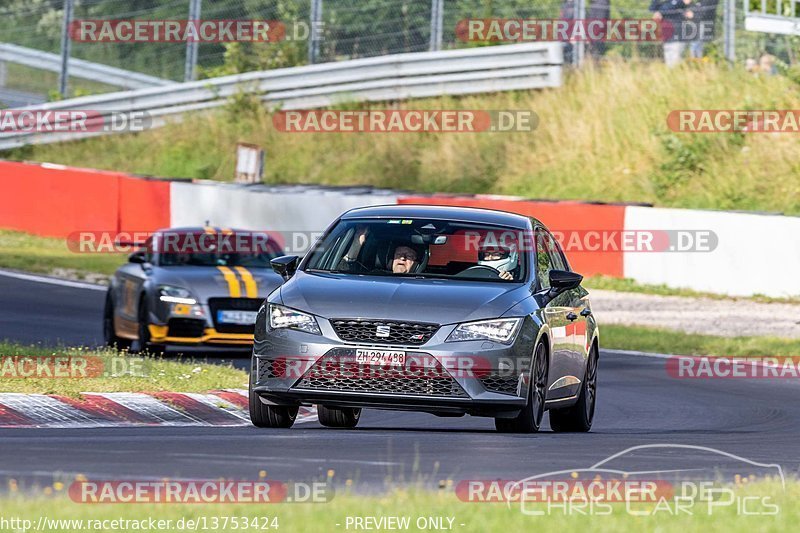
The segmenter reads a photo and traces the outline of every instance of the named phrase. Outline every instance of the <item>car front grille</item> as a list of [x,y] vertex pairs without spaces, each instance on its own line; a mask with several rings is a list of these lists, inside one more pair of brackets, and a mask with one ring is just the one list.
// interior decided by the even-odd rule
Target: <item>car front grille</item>
[[436,332],[440,326],[436,324],[400,321],[347,319],[330,319],[331,324],[338,337],[344,341],[349,342],[396,345],[421,345],[427,342]]
[[373,366],[356,363],[352,359],[352,351],[334,350],[317,361],[293,387],[300,389],[339,392],[353,392],[364,393],[467,398],[467,394],[454,378],[438,362],[422,371],[409,366],[398,368],[383,366]]
[[482,385],[487,391],[508,394],[517,395],[517,388],[519,381],[518,375],[503,375],[491,374],[479,378]]
[[205,321],[201,320],[185,318],[171,318],[168,322],[168,337],[200,337],[204,334],[205,326]]
[[252,298],[209,298],[208,302],[212,318],[217,332],[224,333],[245,333],[250,334],[254,333],[254,325],[224,324],[217,323],[217,310],[231,310],[258,311],[263,301],[262,299]]
[[266,359],[258,358],[258,381],[260,382],[266,379],[282,378],[287,376],[286,365],[286,358],[274,359]]

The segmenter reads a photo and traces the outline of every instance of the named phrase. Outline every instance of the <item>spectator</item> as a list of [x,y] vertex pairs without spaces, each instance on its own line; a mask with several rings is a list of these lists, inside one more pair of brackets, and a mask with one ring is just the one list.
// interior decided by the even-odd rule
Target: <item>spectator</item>
[[692,7],[687,13],[687,18],[691,20],[695,28],[696,32],[695,38],[690,45],[690,54],[692,58],[702,58],[704,54],[704,49],[705,43],[713,39],[715,32],[716,13],[718,0],[694,0]]
[[691,19],[694,15],[690,7],[693,0],[651,0],[650,10],[653,14],[653,19],[662,24],[662,28],[665,39],[663,46],[665,64],[670,67],[677,65],[681,60],[687,44],[683,39],[683,22],[687,19]]
[[[587,13],[589,19],[597,19],[608,20],[610,17],[610,0],[591,0],[588,8]],[[603,56],[606,50],[606,40],[589,42],[588,45],[588,55],[596,60]]]
[[[610,0],[587,0],[588,6],[586,9],[586,19],[601,19],[606,20],[610,18]],[[574,20],[578,17],[577,6],[575,0],[563,0],[560,12],[560,19],[565,20]],[[604,55],[606,48],[606,43],[604,39],[600,41],[587,41],[586,46],[587,54],[594,59],[598,59]],[[564,45],[564,62],[570,65],[573,61],[574,45],[567,41]]]

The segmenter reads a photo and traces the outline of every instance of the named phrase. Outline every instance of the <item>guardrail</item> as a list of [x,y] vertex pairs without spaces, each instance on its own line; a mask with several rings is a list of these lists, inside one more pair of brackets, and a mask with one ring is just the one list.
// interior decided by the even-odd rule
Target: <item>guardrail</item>
[[34,105],[38,105],[46,102],[45,96],[41,94],[15,90],[2,87],[0,87],[0,106],[12,107],[18,107]]
[[[177,82],[136,72],[75,58],[69,58],[70,75],[80,78],[93,80],[127,89],[135,89],[170,85]],[[0,62],[9,62],[58,73],[61,69],[61,55],[50,53],[7,43],[0,43]]]
[[[90,110],[99,114],[98,122],[113,113],[145,112],[149,117],[149,127],[162,126],[168,118],[188,112],[210,109],[224,104],[228,98],[242,92],[259,95],[266,104],[284,109],[303,109],[324,107],[348,101],[380,101],[448,95],[557,87],[562,83],[563,52],[561,43],[524,43],[510,45],[463,49],[439,52],[410,53],[255,72],[158,87],[69,99],[25,108],[29,110]],[[0,132],[0,150],[36,143],[48,143],[106,134],[105,130],[79,133],[69,132],[34,133],[26,132]]]

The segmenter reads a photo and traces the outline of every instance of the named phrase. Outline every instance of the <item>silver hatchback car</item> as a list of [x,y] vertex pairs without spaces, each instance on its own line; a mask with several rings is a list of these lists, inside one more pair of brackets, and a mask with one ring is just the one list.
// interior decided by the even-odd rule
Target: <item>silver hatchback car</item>
[[302,261],[293,255],[272,259],[272,267],[286,281],[269,296],[257,314],[250,382],[250,413],[253,424],[260,427],[291,427],[301,405],[317,404],[320,423],[329,427],[351,428],[357,426],[362,408],[413,410],[441,416],[493,416],[499,432],[538,432],[546,409],[550,414],[550,427],[556,431],[589,431],[595,408],[599,334],[586,291],[581,285],[582,276],[572,271],[557,241],[538,220],[511,213],[472,208],[396,205],[359,208],[346,212],[332,224]]

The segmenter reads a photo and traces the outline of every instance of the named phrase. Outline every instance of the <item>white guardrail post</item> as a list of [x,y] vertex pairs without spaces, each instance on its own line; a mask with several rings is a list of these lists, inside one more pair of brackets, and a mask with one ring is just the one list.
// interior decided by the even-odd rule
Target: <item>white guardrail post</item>
[[76,98],[22,108],[26,110],[90,110],[99,114],[94,122],[86,121],[88,132],[0,132],[0,150],[31,144],[56,142],[107,134],[107,131],[91,131],[113,114],[141,112],[148,115],[149,128],[163,125],[168,117],[224,105],[229,97],[243,91],[259,95],[266,105],[288,109],[304,109],[325,107],[349,101],[382,101],[426,97],[559,87],[562,82],[563,48],[561,43],[523,43],[519,44],[431,52],[409,53],[254,72],[184,83]]

